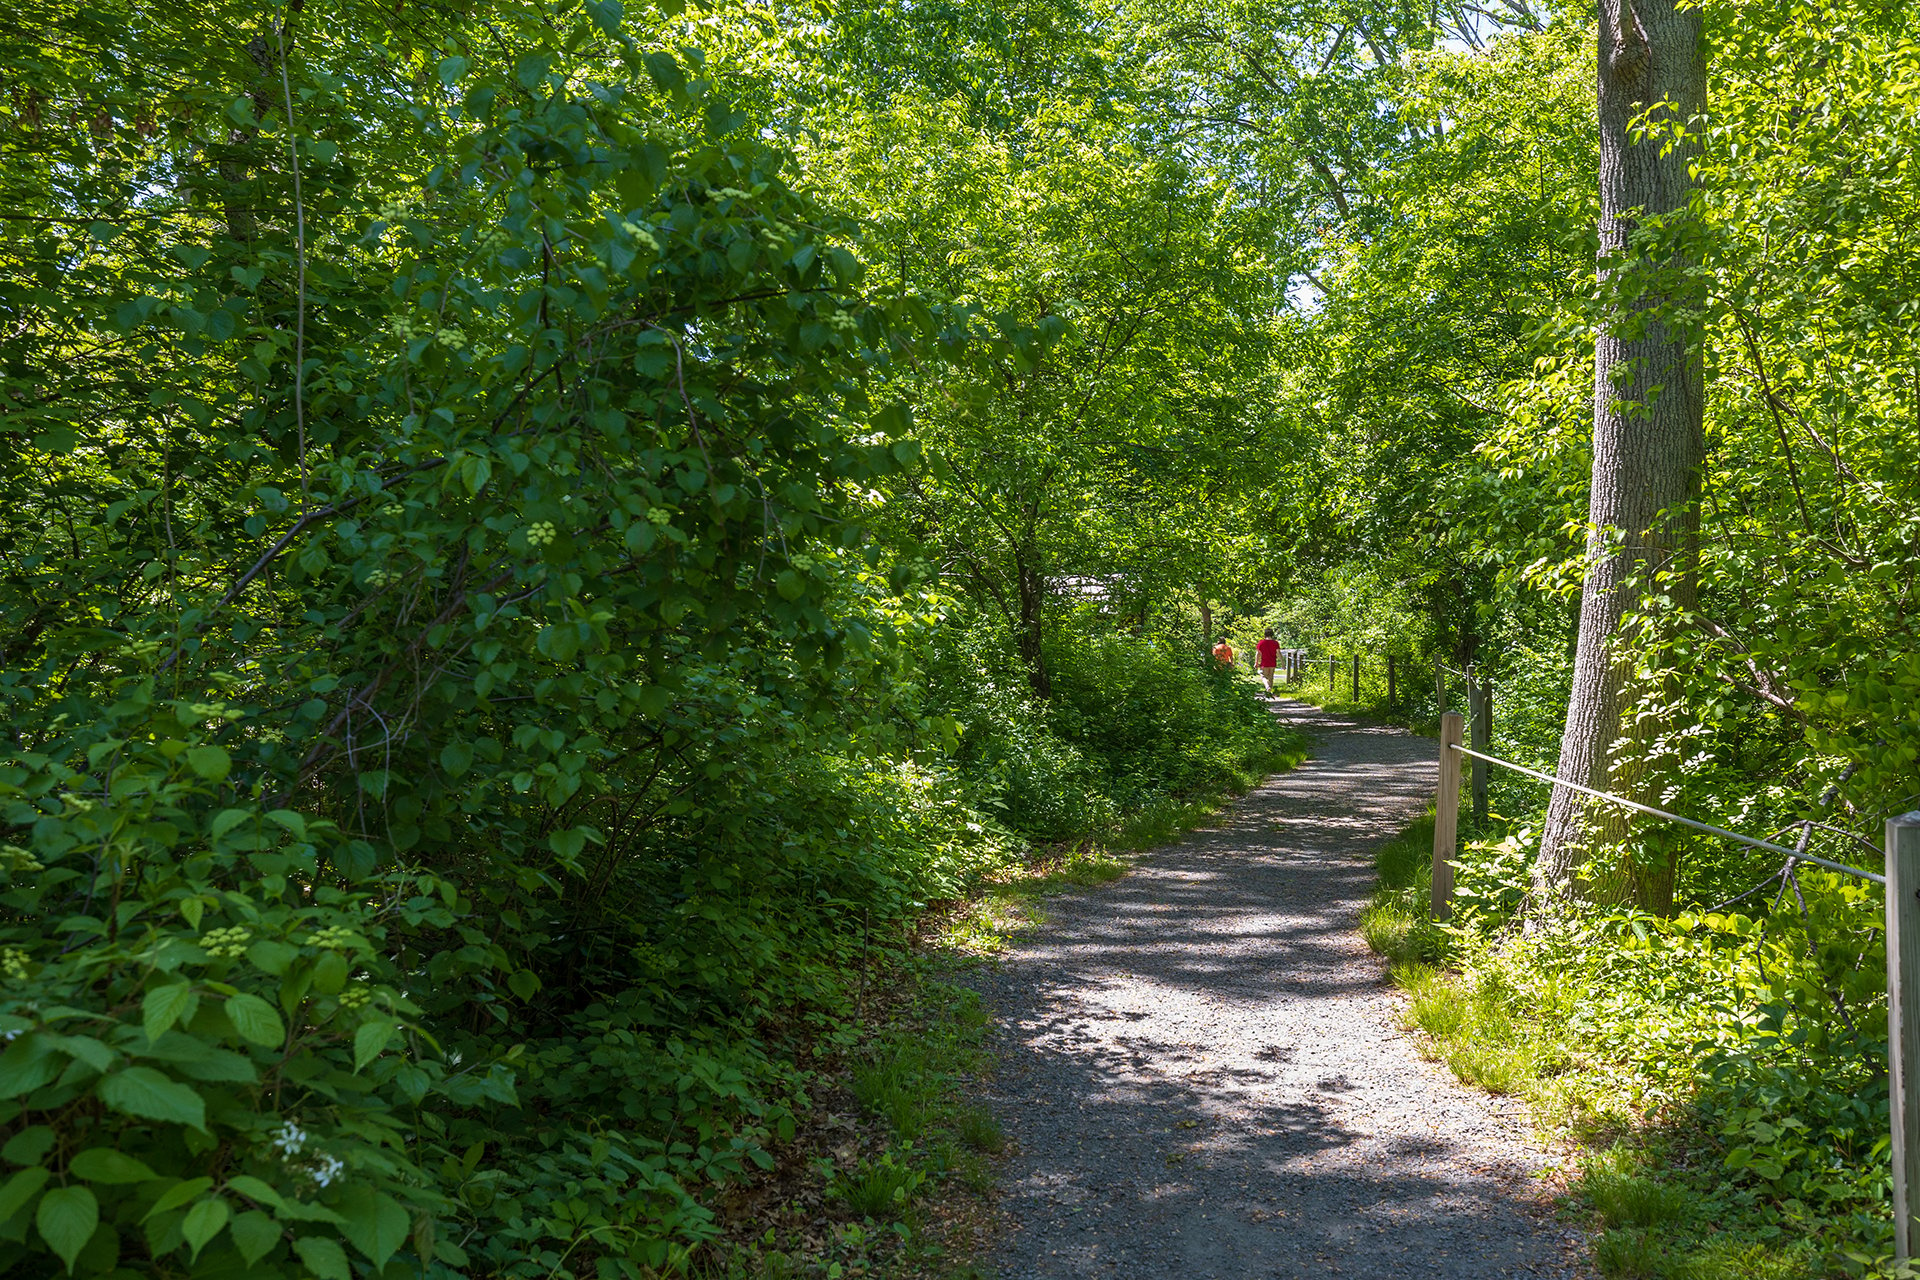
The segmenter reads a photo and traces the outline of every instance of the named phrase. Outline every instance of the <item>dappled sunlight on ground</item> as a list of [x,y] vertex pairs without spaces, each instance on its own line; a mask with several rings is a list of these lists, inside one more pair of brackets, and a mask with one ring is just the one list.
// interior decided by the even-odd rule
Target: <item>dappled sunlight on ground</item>
[[1004,1192],[1010,1227],[996,1262],[1002,1277],[1579,1276],[1580,1242],[1544,1209],[1537,1175],[1546,1161],[1494,1104],[1463,1089],[1420,1056],[1398,1027],[1398,1000],[1355,928],[1374,883],[1371,851],[1421,811],[1435,782],[1432,742],[1283,704],[1321,737],[1314,760],[1257,788],[1211,828],[1144,856],[1126,879],[1048,900],[1045,924],[1020,938],[1003,966],[979,979],[1001,1018],[1001,1064],[992,1099],[1017,1147]]

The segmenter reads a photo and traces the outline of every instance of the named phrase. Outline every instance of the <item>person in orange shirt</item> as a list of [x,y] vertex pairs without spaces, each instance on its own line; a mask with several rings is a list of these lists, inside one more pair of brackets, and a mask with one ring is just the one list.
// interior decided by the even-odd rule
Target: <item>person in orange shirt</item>
[[1235,657],[1235,652],[1229,643],[1226,637],[1222,636],[1212,650],[1212,655],[1219,664],[1223,666],[1231,667]]

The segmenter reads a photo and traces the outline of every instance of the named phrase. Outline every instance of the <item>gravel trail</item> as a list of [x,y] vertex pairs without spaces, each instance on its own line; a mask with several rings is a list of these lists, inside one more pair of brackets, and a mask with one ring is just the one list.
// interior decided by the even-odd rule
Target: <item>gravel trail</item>
[[1277,713],[1315,735],[1314,757],[1239,800],[1216,827],[1142,856],[1124,880],[1046,900],[1046,921],[974,979],[996,1014],[998,1069],[985,1097],[1014,1144],[1003,1184],[1007,1228],[990,1270],[1002,1280],[1067,1277],[1578,1277],[1587,1275],[1580,1236],[1552,1219],[1535,1176],[1548,1162],[1517,1122],[1419,1056],[1397,1022],[1401,1003],[1356,931],[1356,915],[1372,892],[1372,851],[1422,809],[1436,781],[1433,742],[1282,701]]

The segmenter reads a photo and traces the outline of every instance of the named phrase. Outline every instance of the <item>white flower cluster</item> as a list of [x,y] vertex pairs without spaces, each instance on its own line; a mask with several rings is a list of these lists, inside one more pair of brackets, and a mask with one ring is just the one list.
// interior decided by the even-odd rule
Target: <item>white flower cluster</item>
[[[305,1149],[309,1135],[294,1122],[288,1119],[271,1141],[271,1145],[278,1150],[283,1161],[291,1166],[294,1159]],[[339,1180],[345,1170],[344,1163],[336,1157],[319,1152],[312,1162],[302,1167],[304,1172],[311,1177],[318,1187],[324,1188]]]
[[280,1131],[272,1140],[272,1145],[279,1150],[284,1159],[298,1155],[304,1148],[308,1136],[292,1119],[284,1122]]
[[656,526],[664,526],[671,522],[671,512],[657,506],[649,507],[646,516],[647,520]]
[[349,1011],[358,1009],[368,1004],[371,998],[371,992],[363,985],[355,985],[344,989],[337,998],[341,1008]]
[[208,931],[202,938],[200,944],[208,953],[218,958],[236,958],[245,952],[251,940],[251,932],[245,926],[232,926]]
[[344,1172],[344,1163],[334,1156],[323,1154],[307,1169],[318,1187],[324,1188],[337,1181]]
[[436,343],[452,351],[457,351],[462,349],[468,344],[468,340],[464,332],[456,328],[447,327],[436,330],[434,337]]
[[828,324],[836,330],[844,332],[858,327],[858,320],[850,313],[844,310],[836,310],[828,319]]
[[0,947],[0,972],[8,981],[20,981],[26,977],[28,956],[24,950],[16,947]]
[[526,540],[532,547],[539,547],[552,543],[557,536],[557,527],[551,522],[542,520],[531,523],[526,530]]
[[327,949],[344,949],[352,943],[353,935],[350,931],[339,926],[328,926],[314,932],[306,940],[307,945]]
[[392,575],[384,569],[377,568],[372,570],[366,575],[365,582],[368,587],[377,589],[386,585],[391,580]]

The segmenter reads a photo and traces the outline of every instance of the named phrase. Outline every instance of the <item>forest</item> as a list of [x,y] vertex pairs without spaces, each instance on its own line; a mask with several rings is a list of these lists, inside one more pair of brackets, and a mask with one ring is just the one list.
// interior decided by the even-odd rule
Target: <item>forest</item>
[[[1895,0],[911,0],[0,0],[0,798],[0,1275],[201,1278],[972,1275],[915,1206],[992,1180],[981,1157],[904,1131],[838,1169],[799,1156],[832,1091],[874,1059],[882,1008],[975,1022],[930,953],[994,886],[1167,840],[1306,749],[1212,642],[1248,649],[1264,629],[1316,658],[1292,693],[1434,733],[1450,667],[1490,688],[1493,755],[1841,862],[1876,868],[1883,823],[1920,798],[1920,10]],[[1414,1031],[1464,1082],[1522,1100],[1584,1162],[1567,1195],[1607,1276],[1895,1276],[1883,902],[1873,886],[1495,770],[1485,811],[1464,816],[1453,918],[1430,920],[1424,825],[1386,849],[1363,931],[1406,992]],[[744,1206],[812,1178],[831,1231],[803,1248]]]

